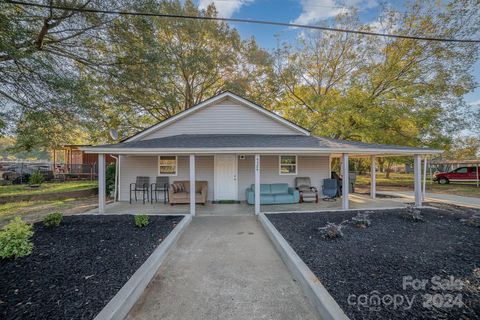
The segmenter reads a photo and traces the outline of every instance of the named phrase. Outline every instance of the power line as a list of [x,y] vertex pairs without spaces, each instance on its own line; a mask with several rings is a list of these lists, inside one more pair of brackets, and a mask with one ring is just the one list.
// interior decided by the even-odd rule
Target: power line
[[326,31],[375,36],[428,41],[447,42],[470,43],[480,43],[480,40],[470,39],[441,38],[435,37],[424,37],[383,33],[335,28],[301,24],[260,20],[256,20],[232,18],[211,17],[174,14],[149,13],[145,12],[120,11],[84,8],[83,8],[42,4],[7,0],[6,3],[16,4],[26,6],[81,12],[95,13],[112,14],[135,16],[143,16],[167,18],[189,19],[196,20],[204,20],[230,22],[250,23],[266,25],[293,27]]

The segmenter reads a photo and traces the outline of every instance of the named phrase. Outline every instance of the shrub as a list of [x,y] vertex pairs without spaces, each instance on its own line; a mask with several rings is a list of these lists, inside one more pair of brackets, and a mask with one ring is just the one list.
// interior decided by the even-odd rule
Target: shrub
[[20,217],[15,217],[10,223],[6,225],[2,231],[0,231],[0,258],[9,258],[13,257],[15,258],[25,256],[31,254],[33,248],[33,244],[30,239],[33,235],[32,226],[23,221],[22,221]]
[[135,224],[139,228],[147,226],[149,223],[149,217],[147,215],[143,214],[141,215],[136,215],[134,216]]
[[111,164],[107,166],[106,171],[106,185],[105,183],[106,190],[106,194],[112,197],[115,189],[115,182],[116,168],[115,164]]
[[331,239],[343,237],[343,233],[342,230],[344,227],[344,223],[348,222],[346,221],[341,222],[343,223],[338,224],[327,222],[327,226],[318,228],[318,230],[322,232],[322,236],[325,238]]
[[368,211],[364,213],[359,213],[354,217],[352,218],[352,222],[356,227],[361,228],[366,228],[370,226],[371,225],[371,221],[368,219],[369,215]]
[[50,227],[59,226],[61,222],[63,219],[63,214],[60,212],[53,212],[55,213],[51,213],[45,216],[43,220],[43,223],[46,227]]
[[44,179],[44,177],[40,170],[36,170],[34,171],[33,171],[29,178],[29,182],[28,180],[29,185],[40,185],[43,183]]
[[424,221],[424,219],[422,215],[421,214],[421,210],[415,207],[415,206],[410,205],[406,208],[405,217],[415,222]]

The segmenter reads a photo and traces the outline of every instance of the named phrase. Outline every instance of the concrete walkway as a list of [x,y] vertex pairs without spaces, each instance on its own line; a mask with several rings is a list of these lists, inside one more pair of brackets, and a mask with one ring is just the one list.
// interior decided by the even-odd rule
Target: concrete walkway
[[210,320],[221,319],[317,319],[313,309],[277,253],[253,214],[243,216],[197,216],[179,240],[176,246],[130,313],[127,319],[206,319]]
[[[426,193],[425,202],[438,202],[445,203],[474,208],[480,208],[480,189],[478,198],[461,196],[446,194]],[[377,191],[377,194],[383,194],[387,195],[403,197],[408,198],[414,200],[414,193],[411,191]]]

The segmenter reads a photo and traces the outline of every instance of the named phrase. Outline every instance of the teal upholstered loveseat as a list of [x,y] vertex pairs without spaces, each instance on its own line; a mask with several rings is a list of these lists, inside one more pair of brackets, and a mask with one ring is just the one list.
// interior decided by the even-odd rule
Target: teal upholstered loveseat
[[[281,204],[298,203],[300,198],[299,191],[294,188],[289,187],[287,183],[276,183],[272,184],[260,184],[260,204]],[[251,187],[246,190],[246,198],[248,204],[254,204],[255,200],[255,185],[252,183]]]

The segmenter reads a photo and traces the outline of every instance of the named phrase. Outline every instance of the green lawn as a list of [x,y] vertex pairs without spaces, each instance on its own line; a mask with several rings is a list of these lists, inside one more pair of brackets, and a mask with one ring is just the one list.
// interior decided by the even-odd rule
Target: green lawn
[[57,200],[46,200],[28,201],[12,202],[4,204],[0,204],[0,227],[5,224],[11,219],[16,216],[19,216],[26,220],[31,222],[41,220],[43,216],[49,213],[59,211],[65,214],[71,214],[83,212],[93,208],[97,205],[97,197],[89,197],[87,198],[72,198]]
[[[390,178],[386,178],[384,173],[377,173],[376,177],[377,183],[377,191],[404,191],[413,190],[413,174],[409,174],[391,173]],[[477,188],[475,184],[459,184],[453,183],[442,185],[433,182],[427,177],[426,191],[431,193],[450,194],[462,196],[476,197],[480,197],[480,188]],[[361,188],[370,184],[370,175],[359,175],[357,178],[357,186]]]
[[37,194],[50,193],[70,191],[89,189],[98,186],[97,181],[69,181],[71,182],[53,183],[44,183],[38,188],[32,189],[25,185],[16,185],[0,186],[0,196],[26,195],[27,194]]
[[[409,174],[391,173],[389,178],[387,180],[385,173],[377,172],[376,177],[376,182],[378,186],[387,185],[392,185],[399,186],[403,185],[408,186],[413,185],[414,180],[413,178],[413,174]],[[357,176],[357,183],[361,185],[370,183],[370,174],[366,175],[361,175]]]

